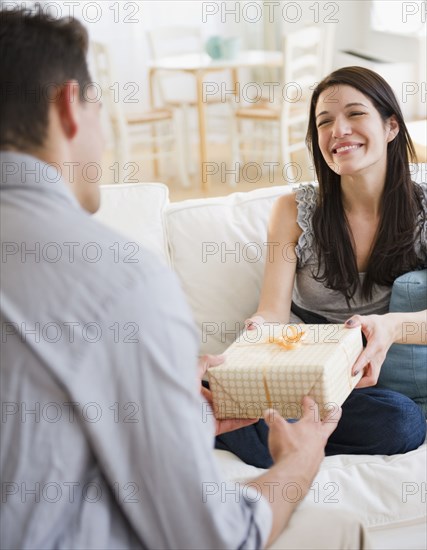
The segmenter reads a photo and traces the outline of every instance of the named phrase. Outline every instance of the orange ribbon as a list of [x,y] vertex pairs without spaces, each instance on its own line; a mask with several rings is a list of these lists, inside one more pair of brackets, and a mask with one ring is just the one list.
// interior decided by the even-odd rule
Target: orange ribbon
[[268,339],[266,343],[274,343],[282,348],[286,350],[290,350],[298,348],[301,344],[306,332],[304,328],[300,326],[292,325],[288,325],[286,328],[286,334],[281,337],[277,337],[272,339]]

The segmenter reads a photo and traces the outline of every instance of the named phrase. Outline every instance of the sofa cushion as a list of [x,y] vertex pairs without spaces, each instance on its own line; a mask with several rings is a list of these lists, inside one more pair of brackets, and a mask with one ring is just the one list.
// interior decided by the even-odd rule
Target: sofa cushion
[[[366,455],[338,455],[325,458],[309,492],[295,513],[303,518],[306,525],[310,525],[310,513],[321,507],[326,507],[332,515],[335,510],[342,510],[351,515],[358,516],[368,529],[373,532],[381,529],[381,544],[373,548],[423,548],[422,543],[425,539],[413,540],[400,541],[397,545],[383,546],[383,540],[387,533],[406,525],[419,526],[418,532],[425,533],[425,517],[426,513],[425,492],[425,472],[427,457],[425,444],[417,449],[408,453],[394,456]],[[236,482],[246,482],[262,474],[265,470],[248,465],[228,451],[215,450],[215,454],[225,479]],[[275,489],[286,498],[292,499],[296,497],[295,483],[289,483],[287,487]],[[282,548],[279,537],[273,548]]]
[[[101,186],[101,207],[94,217],[129,238],[130,242],[138,242],[164,260],[169,264],[169,257],[165,231],[163,221],[164,210],[168,203],[168,189],[166,185],[155,183],[119,184]],[[129,246],[129,255],[135,250]]]
[[291,187],[277,186],[244,193],[234,193],[226,197],[207,199],[196,199],[169,205],[165,215],[172,266],[180,278],[200,331],[201,353],[220,353],[236,339],[246,317],[254,313],[257,308],[264,263],[267,250],[267,224],[273,202],[283,193],[291,191]]
[[[378,387],[388,388],[404,394],[411,398],[421,406],[427,417],[427,345],[416,345],[394,344],[390,349],[382,366],[378,383]],[[420,270],[405,274],[396,279],[393,286],[389,310],[393,312],[413,312],[427,309],[427,270]],[[412,330],[409,325],[406,330]]]

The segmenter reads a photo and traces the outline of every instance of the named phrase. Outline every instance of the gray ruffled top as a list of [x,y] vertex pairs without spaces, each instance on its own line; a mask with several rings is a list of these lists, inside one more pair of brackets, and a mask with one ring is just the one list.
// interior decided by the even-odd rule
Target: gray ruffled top
[[[348,308],[345,298],[340,292],[329,289],[313,278],[312,273],[317,271],[317,255],[315,250],[312,218],[317,204],[318,188],[313,184],[303,184],[296,189],[296,198],[298,210],[297,222],[302,231],[296,246],[297,268],[292,300],[300,307],[325,317],[331,322],[342,323],[355,313],[363,315],[374,314],[382,314],[388,312],[391,290],[391,286],[374,285],[372,300],[367,301],[363,298],[360,285]],[[414,183],[422,188],[422,200],[425,217],[424,223],[420,213],[419,222],[422,226],[415,243],[415,250],[419,260],[419,268],[427,268],[427,185]],[[291,313],[291,322],[297,322],[301,320]],[[366,273],[359,273],[361,284]]]

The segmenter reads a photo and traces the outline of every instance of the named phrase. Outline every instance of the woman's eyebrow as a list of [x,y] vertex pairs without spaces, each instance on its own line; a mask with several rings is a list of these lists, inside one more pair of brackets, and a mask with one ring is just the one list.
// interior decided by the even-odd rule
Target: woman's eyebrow
[[[366,108],[368,107],[365,104],[357,102],[354,102],[346,104],[344,108],[346,108],[354,106],[362,106]],[[322,115],[329,114],[329,112],[327,111],[323,111],[317,115],[316,115],[315,119],[316,118]]]

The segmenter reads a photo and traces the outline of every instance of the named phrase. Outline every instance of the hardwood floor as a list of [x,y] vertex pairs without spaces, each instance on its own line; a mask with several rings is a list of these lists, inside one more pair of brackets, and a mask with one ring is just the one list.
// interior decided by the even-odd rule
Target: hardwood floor
[[[176,175],[176,171],[172,160],[168,162],[164,161],[160,163],[159,177],[154,176],[152,161],[147,156],[142,148],[134,147],[133,156],[130,163],[119,171],[118,163],[114,161],[114,156],[112,150],[106,152],[102,164],[101,184],[144,182],[160,182],[168,185],[170,193],[170,200],[174,202],[194,198],[224,196],[234,192],[244,192],[263,187],[288,184],[286,175],[276,161],[258,160],[258,162],[249,162],[249,159],[240,166],[238,172],[231,164],[230,146],[226,143],[210,142],[208,148],[210,161],[206,166],[203,174],[196,170],[190,176],[191,187],[183,187]],[[312,178],[308,169],[304,168],[295,183]],[[208,191],[203,191],[202,184],[203,177],[208,184]],[[294,158],[295,162],[303,167],[302,159]],[[193,148],[197,153],[197,143]],[[196,168],[198,162],[194,162]]]

